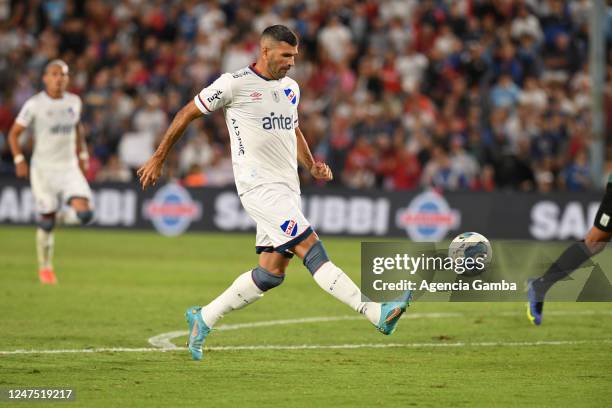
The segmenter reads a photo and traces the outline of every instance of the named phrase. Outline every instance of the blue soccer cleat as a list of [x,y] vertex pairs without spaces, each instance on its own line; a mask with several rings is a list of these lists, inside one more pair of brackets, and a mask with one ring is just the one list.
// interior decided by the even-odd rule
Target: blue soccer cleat
[[412,297],[412,291],[408,290],[404,294],[400,300],[392,302],[386,302],[381,304],[381,315],[379,323],[376,327],[382,333],[386,335],[392,334],[395,330],[398,322],[401,316],[406,310]]
[[534,278],[528,281],[528,298],[527,317],[533,324],[537,326],[541,324],[543,315],[543,306],[544,302],[539,299],[536,291],[533,285]]
[[187,309],[185,314],[186,320],[189,325],[189,339],[187,344],[192,356],[193,360],[201,360],[203,357],[203,345],[207,336],[210,332],[210,329],[204,322],[201,315],[201,307],[197,306],[194,306]]

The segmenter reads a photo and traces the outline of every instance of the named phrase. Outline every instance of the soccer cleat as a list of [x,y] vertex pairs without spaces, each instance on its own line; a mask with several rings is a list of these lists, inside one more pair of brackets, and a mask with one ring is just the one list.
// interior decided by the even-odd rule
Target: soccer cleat
[[42,284],[47,284],[52,285],[57,284],[57,279],[55,275],[53,270],[51,268],[45,267],[47,268],[43,268],[39,269],[39,279]]
[[203,345],[207,336],[211,330],[204,322],[201,315],[201,307],[197,306],[189,307],[185,314],[189,327],[189,339],[187,345],[192,356],[193,360],[201,360],[203,357]]
[[404,294],[400,300],[392,302],[386,302],[381,304],[381,315],[379,323],[376,327],[382,333],[386,335],[392,334],[395,330],[398,322],[401,316],[406,310],[412,297],[412,291],[408,290]]
[[538,301],[537,293],[533,285],[533,279],[528,280],[528,295],[527,316],[530,321],[536,326],[541,324],[543,315],[543,301]]

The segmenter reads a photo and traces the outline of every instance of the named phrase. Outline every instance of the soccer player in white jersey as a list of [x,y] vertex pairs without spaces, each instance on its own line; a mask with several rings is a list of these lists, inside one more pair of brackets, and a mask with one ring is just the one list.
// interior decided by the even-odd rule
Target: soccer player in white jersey
[[315,162],[299,126],[297,107],[300,99],[300,91],[297,83],[286,75],[295,62],[298,51],[297,37],[285,26],[275,25],[265,29],[260,39],[260,55],[253,65],[232,73],[225,73],[181,109],[170,125],[159,147],[152,157],[138,172],[143,188],[155,184],[160,176],[166,157],[189,123],[222,107],[230,136],[233,168],[237,190],[244,208],[257,224],[256,245],[259,261],[257,266],[237,277],[228,289],[205,306],[188,308],[186,314],[190,329],[189,348],[193,359],[200,360],[203,355],[202,346],[207,335],[221,317],[229,311],[242,308],[262,297],[265,292],[281,284],[290,258],[297,254],[321,288],[366,317],[384,334],[392,334],[411,297],[409,291],[397,302],[379,303],[363,301],[359,288],[343,271],[329,260],[322,243],[301,211],[300,190],[297,170],[298,160],[316,179],[331,180],[332,174],[327,164]]
[[[86,224],[92,219],[91,192],[83,173],[88,165],[88,154],[85,144],[83,132],[79,123],[81,114],[82,102],[78,96],[65,91],[69,80],[69,69],[64,61],[58,59],[49,62],[45,68],[43,76],[44,90],[28,99],[19,113],[8,135],[8,139],[16,168],[16,175],[22,179],[29,176],[38,214],[39,212],[36,242],[39,267],[39,280],[45,284],[57,284],[52,262],[54,243],[53,231],[56,220],[66,224]],[[30,168],[22,152],[19,141],[20,136],[26,128],[31,128],[34,138],[34,145]],[[60,211],[64,203],[70,206],[64,211]]]

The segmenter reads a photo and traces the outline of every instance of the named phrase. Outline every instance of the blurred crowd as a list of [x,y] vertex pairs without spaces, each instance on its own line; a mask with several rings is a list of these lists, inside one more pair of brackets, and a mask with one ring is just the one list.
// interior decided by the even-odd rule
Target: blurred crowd
[[[126,182],[135,179],[135,170],[150,156],[176,112],[198,92],[222,73],[234,71],[255,62],[260,31],[271,24],[286,24],[300,36],[300,54],[290,75],[301,84],[300,126],[317,158],[328,162],[334,172],[336,184],[356,189],[373,188],[408,190],[429,186],[447,190],[515,189],[528,191],[583,190],[595,187],[590,172],[593,138],[588,60],[590,0],[528,0],[280,0],[276,1],[66,0],[17,0],[0,2],[0,132],[5,136],[24,101],[41,89],[41,70],[50,59],[63,58],[71,67],[70,91],[80,95],[84,104],[83,119],[91,157],[88,180]],[[165,175],[191,186],[219,186],[233,184],[228,134],[221,111],[192,123],[168,161]],[[606,137],[612,137],[612,29],[606,35]],[[0,175],[10,175],[14,170],[5,137],[0,137]],[[306,171],[300,171],[303,184],[313,183]],[[608,7],[608,26],[612,26],[612,13]]]

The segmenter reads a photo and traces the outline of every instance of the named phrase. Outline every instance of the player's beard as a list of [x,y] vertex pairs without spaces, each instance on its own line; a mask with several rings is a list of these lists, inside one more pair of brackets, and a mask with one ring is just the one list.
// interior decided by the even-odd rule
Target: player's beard
[[281,79],[285,77],[287,75],[288,69],[287,70],[279,69],[278,72],[277,79]]
[[286,69],[281,66],[280,66],[276,68],[278,69],[272,70],[270,70],[270,72],[274,72],[274,79],[281,79],[285,77],[290,68],[288,68]]

